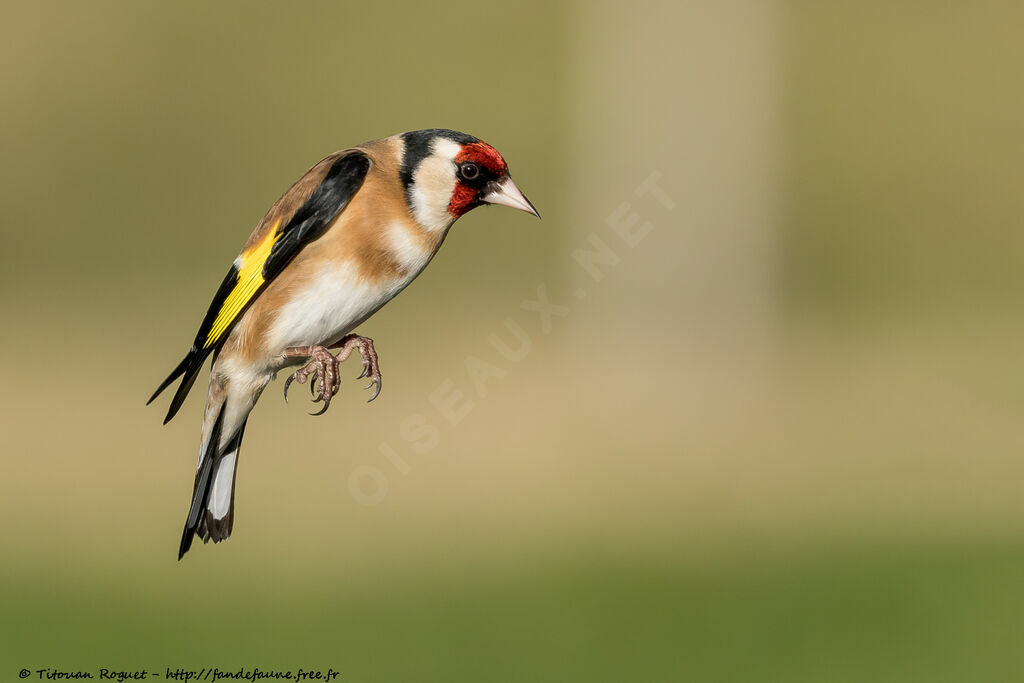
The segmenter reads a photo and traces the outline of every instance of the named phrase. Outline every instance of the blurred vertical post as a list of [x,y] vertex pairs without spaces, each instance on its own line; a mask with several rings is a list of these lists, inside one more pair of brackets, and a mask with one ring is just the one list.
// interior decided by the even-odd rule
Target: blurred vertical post
[[[574,318],[580,341],[599,339],[606,348],[651,344],[665,356],[664,370],[691,375],[695,366],[707,366],[709,352],[731,365],[738,357],[760,356],[770,346],[776,317],[775,257],[780,178],[779,8],[772,2],[749,0],[734,2],[575,2],[569,56],[571,146],[574,155],[570,206],[574,225],[567,251],[593,248],[591,233],[615,251],[619,263],[603,266],[607,277],[595,282],[573,257],[566,257],[568,290],[597,313]],[[632,212],[639,216],[628,240],[620,232]],[[643,182],[656,182],[668,197],[644,191]]]

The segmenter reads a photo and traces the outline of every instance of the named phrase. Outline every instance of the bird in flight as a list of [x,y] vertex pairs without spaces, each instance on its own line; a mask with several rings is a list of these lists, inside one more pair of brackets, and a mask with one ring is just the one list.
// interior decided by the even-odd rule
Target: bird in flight
[[472,209],[485,204],[504,205],[540,216],[509,176],[506,161],[492,146],[470,135],[444,128],[409,132],[365,143],[330,155],[308,170],[272,207],[255,228],[218,289],[187,355],[160,385],[149,402],[181,377],[164,422],[170,421],[179,410],[207,357],[213,357],[192,499],[179,548],[179,560],[189,550],[194,536],[217,543],[230,537],[233,525],[235,471],[246,420],[267,384],[284,368],[299,366],[284,382],[285,400],[291,382],[309,383],[314,402],[323,402],[319,415],[326,411],[340,387],[339,364],[357,350],[362,360],[362,376],[370,379],[371,401],[379,395],[382,379],[373,340],[355,333],[356,328],[410,284],[432,259],[455,220]]

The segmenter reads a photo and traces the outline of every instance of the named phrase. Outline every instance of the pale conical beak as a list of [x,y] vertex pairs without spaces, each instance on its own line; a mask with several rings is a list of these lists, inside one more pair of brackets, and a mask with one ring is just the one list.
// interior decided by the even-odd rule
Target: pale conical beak
[[532,204],[519,189],[509,176],[489,184],[480,200],[485,203],[505,206],[521,210],[540,218],[539,214]]

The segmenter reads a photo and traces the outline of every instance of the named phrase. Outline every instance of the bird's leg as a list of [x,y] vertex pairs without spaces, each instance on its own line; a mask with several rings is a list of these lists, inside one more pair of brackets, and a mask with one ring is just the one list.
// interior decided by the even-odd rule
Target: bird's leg
[[282,355],[287,358],[292,357],[310,358],[309,362],[290,376],[286,381],[284,387],[284,394],[286,402],[288,389],[292,381],[297,381],[301,384],[311,377],[310,387],[314,402],[323,401],[323,408],[313,415],[322,415],[328,408],[332,398],[336,395],[340,387],[340,374],[338,370],[339,362],[345,358],[337,358],[331,354],[329,349],[323,346],[307,346],[286,348]]
[[380,394],[382,383],[382,378],[379,367],[377,354],[374,347],[374,343],[372,339],[355,334],[348,334],[331,347],[340,348],[337,358],[339,362],[345,360],[351,353],[353,349],[358,349],[362,360],[363,370],[357,379],[365,377],[369,378],[370,382],[365,388],[376,387],[368,402],[372,401]]

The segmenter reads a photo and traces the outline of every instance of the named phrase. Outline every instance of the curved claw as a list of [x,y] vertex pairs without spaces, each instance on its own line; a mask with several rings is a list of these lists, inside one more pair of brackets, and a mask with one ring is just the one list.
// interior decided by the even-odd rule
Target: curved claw
[[284,398],[286,405],[288,402],[288,393],[289,387],[295,378],[295,374],[291,374],[286,380],[283,388]]
[[314,403],[319,402],[323,402],[323,405],[320,410],[314,413],[310,413],[311,416],[319,416],[324,414],[328,409],[332,399],[333,394],[326,390],[326,383],[325,378],[320,377],[320,389],[313,400]]
[[296,371],[286,379],[283,389],[284,397],[286,403],[288,403],[288,394],[289,388],[293,381],[297,381],[301,384],[305,383],[305,377],[300,377],[300,371]]
[[375,378],[371,383],[366,386],[365,389],[369,389],[371,386],[375,386],[374,394],[369,398],[367,402],[371,402],[379,396],[381,389],[382,384],[380,378]]

